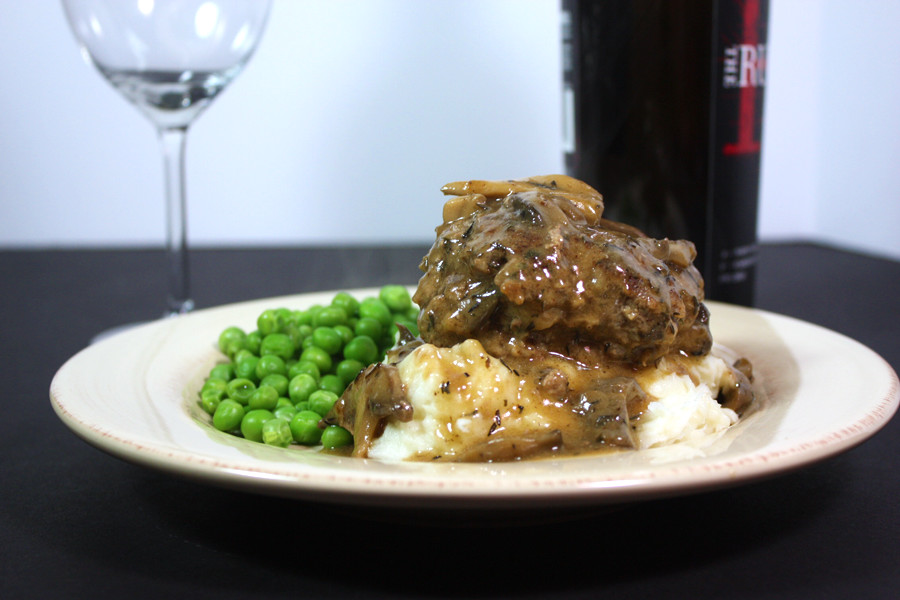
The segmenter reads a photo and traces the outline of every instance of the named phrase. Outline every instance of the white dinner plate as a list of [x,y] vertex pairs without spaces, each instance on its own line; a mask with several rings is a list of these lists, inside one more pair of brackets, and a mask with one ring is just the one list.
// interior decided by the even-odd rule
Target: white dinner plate
[[[474,464],[387,462],[330,455],[296,446],[281,450],[216,431],[197,404],[197,393],[209,369],[223,358],[214,347],[220,331],[233,324],[252,330],[262,309],[278,307],[302,308],[331,300],[333,291],[252,301],[197,311],[191,314],[146,324],[91,345],[67,361],[54,377],[50,390],[52,404],[59,417],[77,434],[100,449],[125,460],[208,483],[255,492],[339,504],[393,509],[412,506],[442,509],[528,509],[594,507],[695,492],[753,481],[807,465],[850,449],[876,433],[896,412],[900,395],[896,373],[880,356],[852,339],[809,323],[759,310],[708,302],[715,342],[749,358],[765,397],[763,407],[736,425],[703,455],[661,451],[632,451],[592,456],[506,463]],[[352,290],[359,299],[377,291]]]

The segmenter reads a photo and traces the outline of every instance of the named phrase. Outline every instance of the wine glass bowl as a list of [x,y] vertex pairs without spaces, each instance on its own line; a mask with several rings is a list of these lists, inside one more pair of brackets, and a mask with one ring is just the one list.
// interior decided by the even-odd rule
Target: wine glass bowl
[[112,86],[149,118],[156,129],[161,143],[166,183],[166,245],[169,267],[169,290],[165,314],[172,315],[190,311],[193,307],[189,285],[185,208],[184,149],[188,127],[244,68],[258,44],[269,14],[270,0],[62,0],[67,19],[86,60],[94,66]]

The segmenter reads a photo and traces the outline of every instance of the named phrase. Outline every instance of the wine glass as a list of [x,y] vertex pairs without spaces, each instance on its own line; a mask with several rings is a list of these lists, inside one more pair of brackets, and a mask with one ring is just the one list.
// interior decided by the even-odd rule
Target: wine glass
[[157,130],[164,162],[166,202],[166,249],[169,287],[165,315],[170,316],[188,312],[193,308],[189,283],[184,166],[184,151],[188,126],[243,69],[253,53],[265,27],[270,7],[270,0],[62,0],[67,19],[80,45],[83,56],[127,99],[149,118]]

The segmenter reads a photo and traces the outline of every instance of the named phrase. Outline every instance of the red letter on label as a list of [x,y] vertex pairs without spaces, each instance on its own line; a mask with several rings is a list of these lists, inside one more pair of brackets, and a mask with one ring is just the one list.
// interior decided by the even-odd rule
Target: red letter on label
[[740,45],[739,60],[739,75],[738,83],[740,90],[738,113],[737,142],[723,146],[723,154],[728,155],[755,153],[760,152],[760,141],[754,138],[757,86],[763,83],[762,73],[765,67],[759,62],[765,60],[762,52],[757,52],[758,44],[757,24],[760,17],[759,0],[745,0],[743,15],[744,43]]

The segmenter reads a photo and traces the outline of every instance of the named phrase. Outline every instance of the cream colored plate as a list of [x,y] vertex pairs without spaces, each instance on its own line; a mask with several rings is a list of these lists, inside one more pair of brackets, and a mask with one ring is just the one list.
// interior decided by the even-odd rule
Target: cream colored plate
[[[767,398],[763,408],[737,425],[703,456],[685,456],[675,452],[629,452],[591,457],[497,464],[391,463],[332,456],[296,447],[280,450],[215,431],[195,403],[196,394],[208,370],[220,357],[214,346],[220,331],[231,324],[251,330],[262,309],[283,306],[294,308],[330,302],[333,291],[222,306],[144,325],[91,345],[65,363],[53,379],[50,394],[54,410],[75,433],[102,450],[129,461],[212,484],[269,494],[335,503],[397,508],[409,506],[461,509],[591,507],[693,492],[746,482],[807,465],[849,449],[876,433],[896,413],[899,395],[897,375],[881,357],[855,341],[821,327],[762,311],[709,302],[715,341],[751,359]],[[376,293],[372,290],[353,290],[358,297]]]

